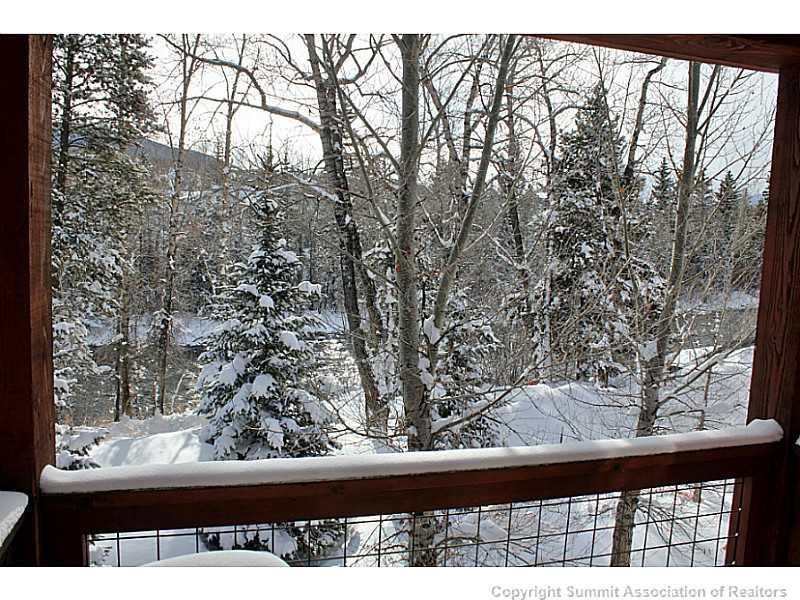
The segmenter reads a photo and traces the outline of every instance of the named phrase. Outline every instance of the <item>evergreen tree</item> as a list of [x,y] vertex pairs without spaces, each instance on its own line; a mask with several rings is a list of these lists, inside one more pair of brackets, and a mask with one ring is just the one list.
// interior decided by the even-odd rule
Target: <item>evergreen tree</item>
[[598,377],[605,379],[613,367],[613,340],[618,330],[615,324],[617,313],[613,303],[613,288],[609,286],[609,258],[615,251],[613,236],[614,222],[619,210],[614,194],[614,184],[621,162],[621,141],[616,133],[616,121],[610,117],[605,101],[605,91],[598,86],[585,106],[578,111],[574,130],[562,134],[560,156],[554,178],[556,207],[546,218],[546,233],[551,251],[548,279],[549,290],[544,282],[539,284],[534,292],[539,336],[547,336],[547,340],[540,339],[538,345],[550,354],[550,359],[556,371],[567,377],[591,378]]
[[689,211],[687,218],[687,239],[689,243],[686,254],[686,263],[683,286],[690,295],[694,289],[706,287],[707,282],[707,273],[715,270],[716,264],[714,235],[709,235],[708,228],[713,225],[712,218],[715,202],[714,197],[713,182],[706,174],[705,168],[696,177],[694,188],[690,196]]
[[118,290],[126,267],[125,244],[136,215],[151,194],[146,183],[147,169],[129,153],[134,140],[150,128],[153,116],[148,103],[149,83],[146,74],[151,62],[147,52],[149,41],[141,35],[71,35],[54,35],[53,76],[53,115],[55,142],[53,146],[52,243],[55,393],[60,421],[69,421],[73,401],[88,381],[109,369],[97,365],[89,345],[88,326],[91,321],[116,317],[119,306]]
[[[500,429],[488,411],[481,411],[492,396],[484,394],[490,390],[490,383],[484,369],[499,345],[488,319],[479,306],[470,301],[470,290],[463,282],[448,301],[448,317],[449,329],[439,334],[436,342],[439,358],[433,379],[428,382],[434,419],[444,419],[448,421],[464,421],[459,425],[448,430],[437,438],[437,447],[441,449],[491,447],[501,445]],[[438,335],[430,329],[431,323],[426,321],[425,335]]]
[[[325,431],[329,416],[316,397],[303,387],[308,383],[313,354],[303,332],[310,321],[305,312],[320,288],[307,281],[296,282],[296,276],[301,263],[279,234],[284,216],[274,201],[262,192],[254,192],[251,204],[261,237],[246,262],[235,265],[231,273],[237,284],[222,291],[215,316],[222,324],[205,340],[206,350],[200,358],[204,365],[197,384],[201,394],[200,413],[209,419],[203,436],[214,448],[216,458],[246,460],[327,455],[335,446]],[[326,521],[309,529],[290,524],[280,526],[282,543],[276,546],[274,538],[262,539],[257,531],[244,531],[244,548],[270,550],[288,558],[317,556],[337,543],[343,530],[336,521]]]
[[675,182],[667,158],[663,157],[656,175],[651,194],[651,203],[656,210],[669,214],[674,213],[675,204],[677,199]]
[[[554,211],[547,215],[546,228],[551,253],[549,271],[534,292],[539,326],[537,345],[545,352],[549,351],[556,375],[596,380],[604,385],[627,364],[633,364],[641,346],[649,343],[662,301],[664,282],[657,269],[647,258],[639,258],[638,247],[652,243],[653,226],[647,216],[638,216],[636,208],[641,208],[639,181],[626,188],[621,185],[620,169],[622,141],[618,134],[617,119],[609,112],[603,88],[598,86],[587,103],[576,115],[575,129],[562,135],[561,152],[554,180],[557,203]],[[669,177],[666,169],[658,190],[667,198]]]
[[647,260],[658,267],[659,272],[667,272],[670,263],[673,237],[675,225],[675,211],[677,200],[676,183],[669,164],[666,158],[662,158],[658,171],[656,172],[647,209],[647,214],[643,216],[645,221],[650,224],[650,234],[644,245]]
[[[769,202],[769,178],[767,178],[766,185],[760,196],[758,201],[752,211],[753,227],[752,231],[751,250],[747,255],[753,260],[762,260],[763,256],[768,204]],[[754,285],[758,286],[760,282],[756,281]]]
[[760,285],[761,266],[763,261],[764,239],[769,192],[767,180],[767,186],[762,192],[754,206],[747,202],[743,202],[742,219],[743,223],[738,238],[733,280],[735,287],[744,291],[757,292]]
[[[420,364],[423,382],[429,395],[433,420],[459,421],[459,425],[437,437],[437,449],[479,447],[493,447],[500,443],[499,429],[489,415],[481,413],[479,408],[485,404],[488,381],[483,367],[498,344],[489,320],[474,300],[467,284],[462,282],[448,300],[448,329],[441,332],[435,330],[431,319],[424,319],[425,313],[436,294],[437,276],[430,253],[423,249],[417,256],[417,272],[419,279],[419,305],[423,320],[420,324],[420,339],[428,342],[435,348],[438,355],[435,372],[431,373],[430,364],[424,348],[420,348]],[[397,364],[398,340],[394,256],[387,246],[380,244],[364,255],[372,269],[383,276],[375,278],[378,307],[384,317],[384,337],[373,355],[373,366],[382,400],[388,406],[400,406],[400,383]]]
[[55,454],[56,461],[55,466],[60,469],[71,470],[77,470],[101,467],[90,455],[91,449],[100,443],[108,433],[106,429],[94,427],[70,427],[56,423],[55,442],[56,449]]
[[720,240],[721,244],[720,255],[729,255],[732,251],[732,245],[734,238],[738,215],[740,195],[734,178],[731,172],[727,171],[725,176],[721,182],[715,196],[717,207],[717,217],[716,221],[721,233]]
[[216,458],[247,460],[280,457],[317,456],[327,454],[333,446],[325,432],[326,417],[316,398],[303,389],[313,358],[311,350],[304,338],[304,328],[311,320],[304,314],[319,287],[305,281],[296,284],[295,276],[300,263],[296,255],[287,249],[285,239],[279,237],[279,227],[283,217],[274,201],[259,191],[252,207],[258,211],[259,242],[245,263],[236,265],[232,271],[237,285],[224,291],[218,303],[217,318],[223,325],[206,340],[206,352],[200,357],[204,365],[198,384],[201,394],[200,413],[209,417],[206,439],[214,445]]

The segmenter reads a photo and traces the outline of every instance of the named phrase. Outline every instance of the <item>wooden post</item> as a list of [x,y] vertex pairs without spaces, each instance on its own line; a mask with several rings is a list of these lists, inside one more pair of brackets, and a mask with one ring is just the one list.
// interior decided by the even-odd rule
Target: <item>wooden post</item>
[[29,508],[15,540],[15,555],[22,564],[39,565],[41,554],[41,527],[39,515],[39,475],[44,465],[54,462],[54,408],[52,384],[52,357],[50,285],[50,184],[51,118],[50,112],[51,64],[51,40],[48,36],[0,35],[0,126],[3,142],[0,176],[2,184],[0,228],[0,424],[0,490],[20,491],[29,495]]
[[800,64],[780,70],[763,268],[748,419],[775,419],[784,429],[782,448],[776,459],[765,466],[758,476],[746,480],[740,489],[741,511],[737,519],[732,519],[732,532],[738,520],[738,539],[729,543],[728,561],[740,565],[782,566],[800,564],[800,533],[798,459],[795,443],[800,435]]

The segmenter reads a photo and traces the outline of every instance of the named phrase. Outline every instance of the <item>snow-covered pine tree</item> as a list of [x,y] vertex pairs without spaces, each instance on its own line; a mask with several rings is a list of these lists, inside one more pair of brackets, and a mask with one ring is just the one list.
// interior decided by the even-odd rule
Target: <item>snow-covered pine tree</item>
[[55,456],[56,460],[55,466],[60,469],[71,470],[78,470],[101,467],[91,456],[91,449],[100,443],[108,433],[107,429],[94,427],[72,427],[56,424],[55,440],[56,450]]
[[485,307],[476,302],[477,294],[473,288],[478,286],[469,276],[471,272],[466,269],[457,275],[457,284],[453,286],[446,305],[447,327],[440,331],[435,327],[430,311],[438,290],[439,276],[434,257],[437,250],[429,238],[420,240],[420,250],[417,257],[417,274],[419,279],[420,335],[423,345],[436,350],[436,368],[431,372],[429,358],[422,348],[419,362],[430,405],[434,431],[446,424],[457,423],[434,436],[434,448],[439,449],[493,447],[501,444],[499,427],[485,408],[492,397],[489,393],[490,383],[486,367],[492,353],[498,345]]
[[[435,346],[438,356],[435,372],[430,372],[430,361],[420,347],[420,365],[423,383],[430,398],[433,420],[443,423],[458,421],[458,425],[438,436],[435,444],[438,449],[478,447],[492,447],[500,444],[499,426],[480,410],[487,404],[488,381],[483,367],[498,343],[491,326],[490,320],[471,298],[469,287],[465,282],[454,291],[448,301],[448,329],[439,333],[433,325],[432,317],[425,319],[425,313],[436,294],[437,276],[429,252],[426,247],[417,256],[417,272],[419,280],[419,304],[421,311],[420,338]],[[401,406],[398,358],[397,298],[395,284],[394,255],[386,245],[380,244],[364,255],[371,269],[382,276],[375,278],[377,305],[384,317],[384,336],[373,354],[372,361],[382,402],[388,406]]]
[[677,201],[677,195],[676,182],[671,168],[665,156],[661,161],[655,174],[649,200],[644,207],[645,216],[651,225],[651,232],[644,245],[645,255],[648,261],[657,266],[658,270],[666,273],[670,264],[672,240],[675,224],[675,208]]
[[479,307],[470,301],[470,289],[462,283],[451,295],[448,302],[448,317],[449,329],[439,333],[433,326],[432,319],[424,321],[423,334],[437,346],[439,357],[434,375],[428,382],[434,424],[458,423],[452,427],[445,429],[435,438],[437,449],[492,447],[501,445],[501,428],[491,417],[491,409],[487,408],[493,397],[490,393],[490,383],[484,368],[499,345],[494,334],[490,320]]
[[729,253],[734,236],[734,231],[737,225],[740,193],[736,182],[731,172],[727,171],[720,183],[717,192],[715,193],[716,211],[716,217],[714,220],[720,232],[719,241],[721,246],[720,251],[724,253]]
[[698,175],[690,199],[689,213],[687,219],[688,238],[691,242],[687,252],[683,286],[690,295],[704,293],[704,288],[708,287],[707,273],[716,271],[717,264],[715,245],[715,236],[709,233],[714,227],[715,203],[713,184],[703,168]]
[[115,318],[119,305],[117,291],[125,268],[124,251],[125,239],[137,210],[148,194],[145,169],[129,153],[133,140],[148,129],[153,117],[148,102],[148,81],[145,73],[150,64],[147,39],[140,35],[70,35],[54,35],[53,86],[54,157],[52,212],[53,231],[52,247],[55,392],[60,422],[67,421],[83,386],[94,376],[110,369],[96,365],[89,343],[87,324],[92,320]]
[[318,287],[306,281],[296,283],[296,273],[300,263],[298,257],[286,247],[286,241],[278,235],[282,215],[274,200],[259,191],[251,206],[258,214],[256,222],[260,230],[260,240],[245,263],[236,265],[233,270],[236,286],[223,291],[218,301],[217,318],[223,323],[206,341],[206,350],[201,358],[204,364],[198,385],[202,395],[199,411],[210,418],[206,438],[214,445],[216,458],[247,460],[280,457],[316,456],[328,453],[332,446],[325,432],[325,414],[316,398],[303,389],[313,358],[310,348],[304,339],[303,328],[311,322],[304,314]]
[[734,284],[736,265],[740,249],[737,242],[740,212],[740,194],[735,180],[731,172],[727,171],[720,183],[714,198],[716,208],[712,222],[708,226],[708,236],[714,240],[715,247],[711,256],[720,266],[716,269],[715,288],[730,293]]
[[762,191],[755,205],[745,204],[745,225],[742,232],[742,238],[734,278],[736,286],[740,289],[753,292],[757,291],[760,284],[760,268],[763,258],[764,236],[766,221],[767,206],[769,198],[768,180],[767,187]]
[[663,157],[660,163],[659,168],[655,175],[653,186],[651,192],[651,205],[657,210],[670,214],[674,211],[675,205],[677,199],[675,181],[670,167],[666,157]]
[[533,292],[538,336],[549,336],[548,340],[538,340],[538,346],[550,352],[549,362],[543,357],[537,357],[538,362],[552,365],[552,376],[606,379],[614,369],[612,353],[618,329],[618,315],[614,302],[614,291],[609,281],[611,270],[609,261],[614,252],[613,236],[614,216],[619,210],[614,194],[613,181],[621,163],[621,141],[617,133],[616,121],[608,114],[603,87],[598,86],[576,116],[575,129],[562,135],[560,153],[553,182],[557,208],[545,215],[545,231],[551,251],[549,270],[549,290],[542,281]]
[[[304,339],[304,327],[311,323],[305,312],[319,288],[308,281],[296,282],[300,261],[279,234],[283,216],[275,201],[262,191],[252,193],[250,203],[260,235],[259,242],[245,262],[235,266],[231,272],[236,285],[221,292],[216,316],[222,324],[205,341],[206,350],[200,358],[204,364],[197,383],[201,396],[199,412],[209,419],[203,436],[214,448],[216,458],[246,460],[292,457],[323,456],[335,448],[326,431],[329,416],[317,397],[305,389],[313,359],[311,348]],[[273,547],[271,539],[261,539],[258,532],[245,532],[245,547],[269,549],[289,558],[317,556],[338,542],[342,528],[332,520],[305,530],[288,524],[279,528],[294,541]]]

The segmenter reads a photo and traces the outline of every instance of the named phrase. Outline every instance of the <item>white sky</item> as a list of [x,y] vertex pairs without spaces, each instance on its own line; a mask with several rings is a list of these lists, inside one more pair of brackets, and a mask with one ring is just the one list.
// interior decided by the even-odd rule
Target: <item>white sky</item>
[[[273,146],[280,149],[289,148],[290,153],[312,162],[319,160],[321,152],[318,136],[308,127],[288,118],[275,116],[258,109],[241,106],[235,120],[234,143],[241,155],[265,150],[270,133]],[[750,94],[741,100],[747,103],[749,113],[741,120],[740,128],[712,164],[712,170],[720,170],[750,148],[773,110],[777,77],[770,74],[754,74],[755,81]],[[632,103],[637,98],[645,68],[624,66],[611,71],[613,75],[606,82],[618,113],[629,121],[636,110]],[[192,148],[210,153],[214,153],[215,139],[221,139],[224,123],[221,118],[212,120],[213,112],[218,109],[215,103],[201,102],[193,115],[190,136]],[[157,97],[168,100],[174,98],[179,80],[171,70],[174,66],[175,53],[162,39],[154,37],[154,49],[157,64],[152,77],[158,85]],[[279,81],[261,81],[266,90],[274,95],[270,102],[298,110],[315,119],[313,91],[306,87],[297,86],[291,87]],[[683,107],[685,99],[686,62],[671,60],[658,79],[664,82],[651,87],[650,96],[654,101],[659,94],[669,95],[677,107]],[[225,96],[225,83],[219,68],[205,68],[194,92],[220,98]],[[770,144],[764,143],[756,159],[744,170],[745,179],[762,176],[762,171],[770,156]],[[306,49],[297,34],[281,35],[291,50],[294,58],[302,68],[307,68]],[[595,61],[587,60],[575,72],[574,78],[596,80],[598,70]],[[669,140],[672,153],[677,152],[681,143],[679,138],[680,128],[675,127],[671,132],[650,132]],[[369,119],[392,125],[392,118],[376,108],[364,108]],[[618,61],[635,55],[604,49],[599,55],[606,61]],[[387,66],[376,61],[371,68],[380,77],[389,78]],[[651,162],[657,162],[666,150],[666,141],[663,148]],[[176,117],[174,113],[169,120],[174,130]],[[759,189],[762,183],[754,182],[753,187]],[[710,73],[711,67],[705,66],[704,73]],[[623,102],[628,92],[629,100]],[[383,86],[387,81],[378,81]]]
[[[270,131],[275,147],[282,147],[287,143],[295,147],[303,154],[318,155],[321,151],[318,135],[308,127],[291,119],[275,116],[259,109],[243,106],[238,109],[234,122],[233,145],[240,148],[251,144],[266,145]],[[191,144],[193,149],[213,153],[214,141],[224,134],[224,121],[221,114],[213,121],[214,112],[220,108],[214,102],[200,102],[191,120]],[[167,102],[177,97],[179,79],[174,71],[175,53],[164,40],[156,36],[153,40],[153,48],[156,64],[152,75],[157,87],[156,96]],[[206,67],[194,88],[194,92],[213,97],[224,98],[226,89],[224,78],[219,68]],[[177,117],[173,113],[169,121],[173,131],[177,125]],[[281,91],[291,98],[294,93]],[[275,104],[290,104],[275,100]]]

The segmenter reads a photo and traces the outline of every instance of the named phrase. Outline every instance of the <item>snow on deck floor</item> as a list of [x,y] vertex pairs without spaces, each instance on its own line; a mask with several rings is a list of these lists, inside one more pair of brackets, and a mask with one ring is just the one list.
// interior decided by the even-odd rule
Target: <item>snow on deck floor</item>
[[277,459],[249,461],[221,461],[190,464],[130,466],[78,471],[62,471],[50,466],[44,468],[41,478],[42,491],[51,494],[61,494],[140,489],[156,489],[271,484],[372,478],[385,476],[530,466],[600,459],[607,459],[758,444],[779,441],[784,433],[775,420],[756,420],[746,426],[714,431],[703,431],[635,439],[604,440],[523,447],[454,450],[431,452]]
[[17,492],[10,492],[0,491],[0,548],[4,544],[5,540],[14,528],[26,509],[28,502],[28,498],[25,494]]

